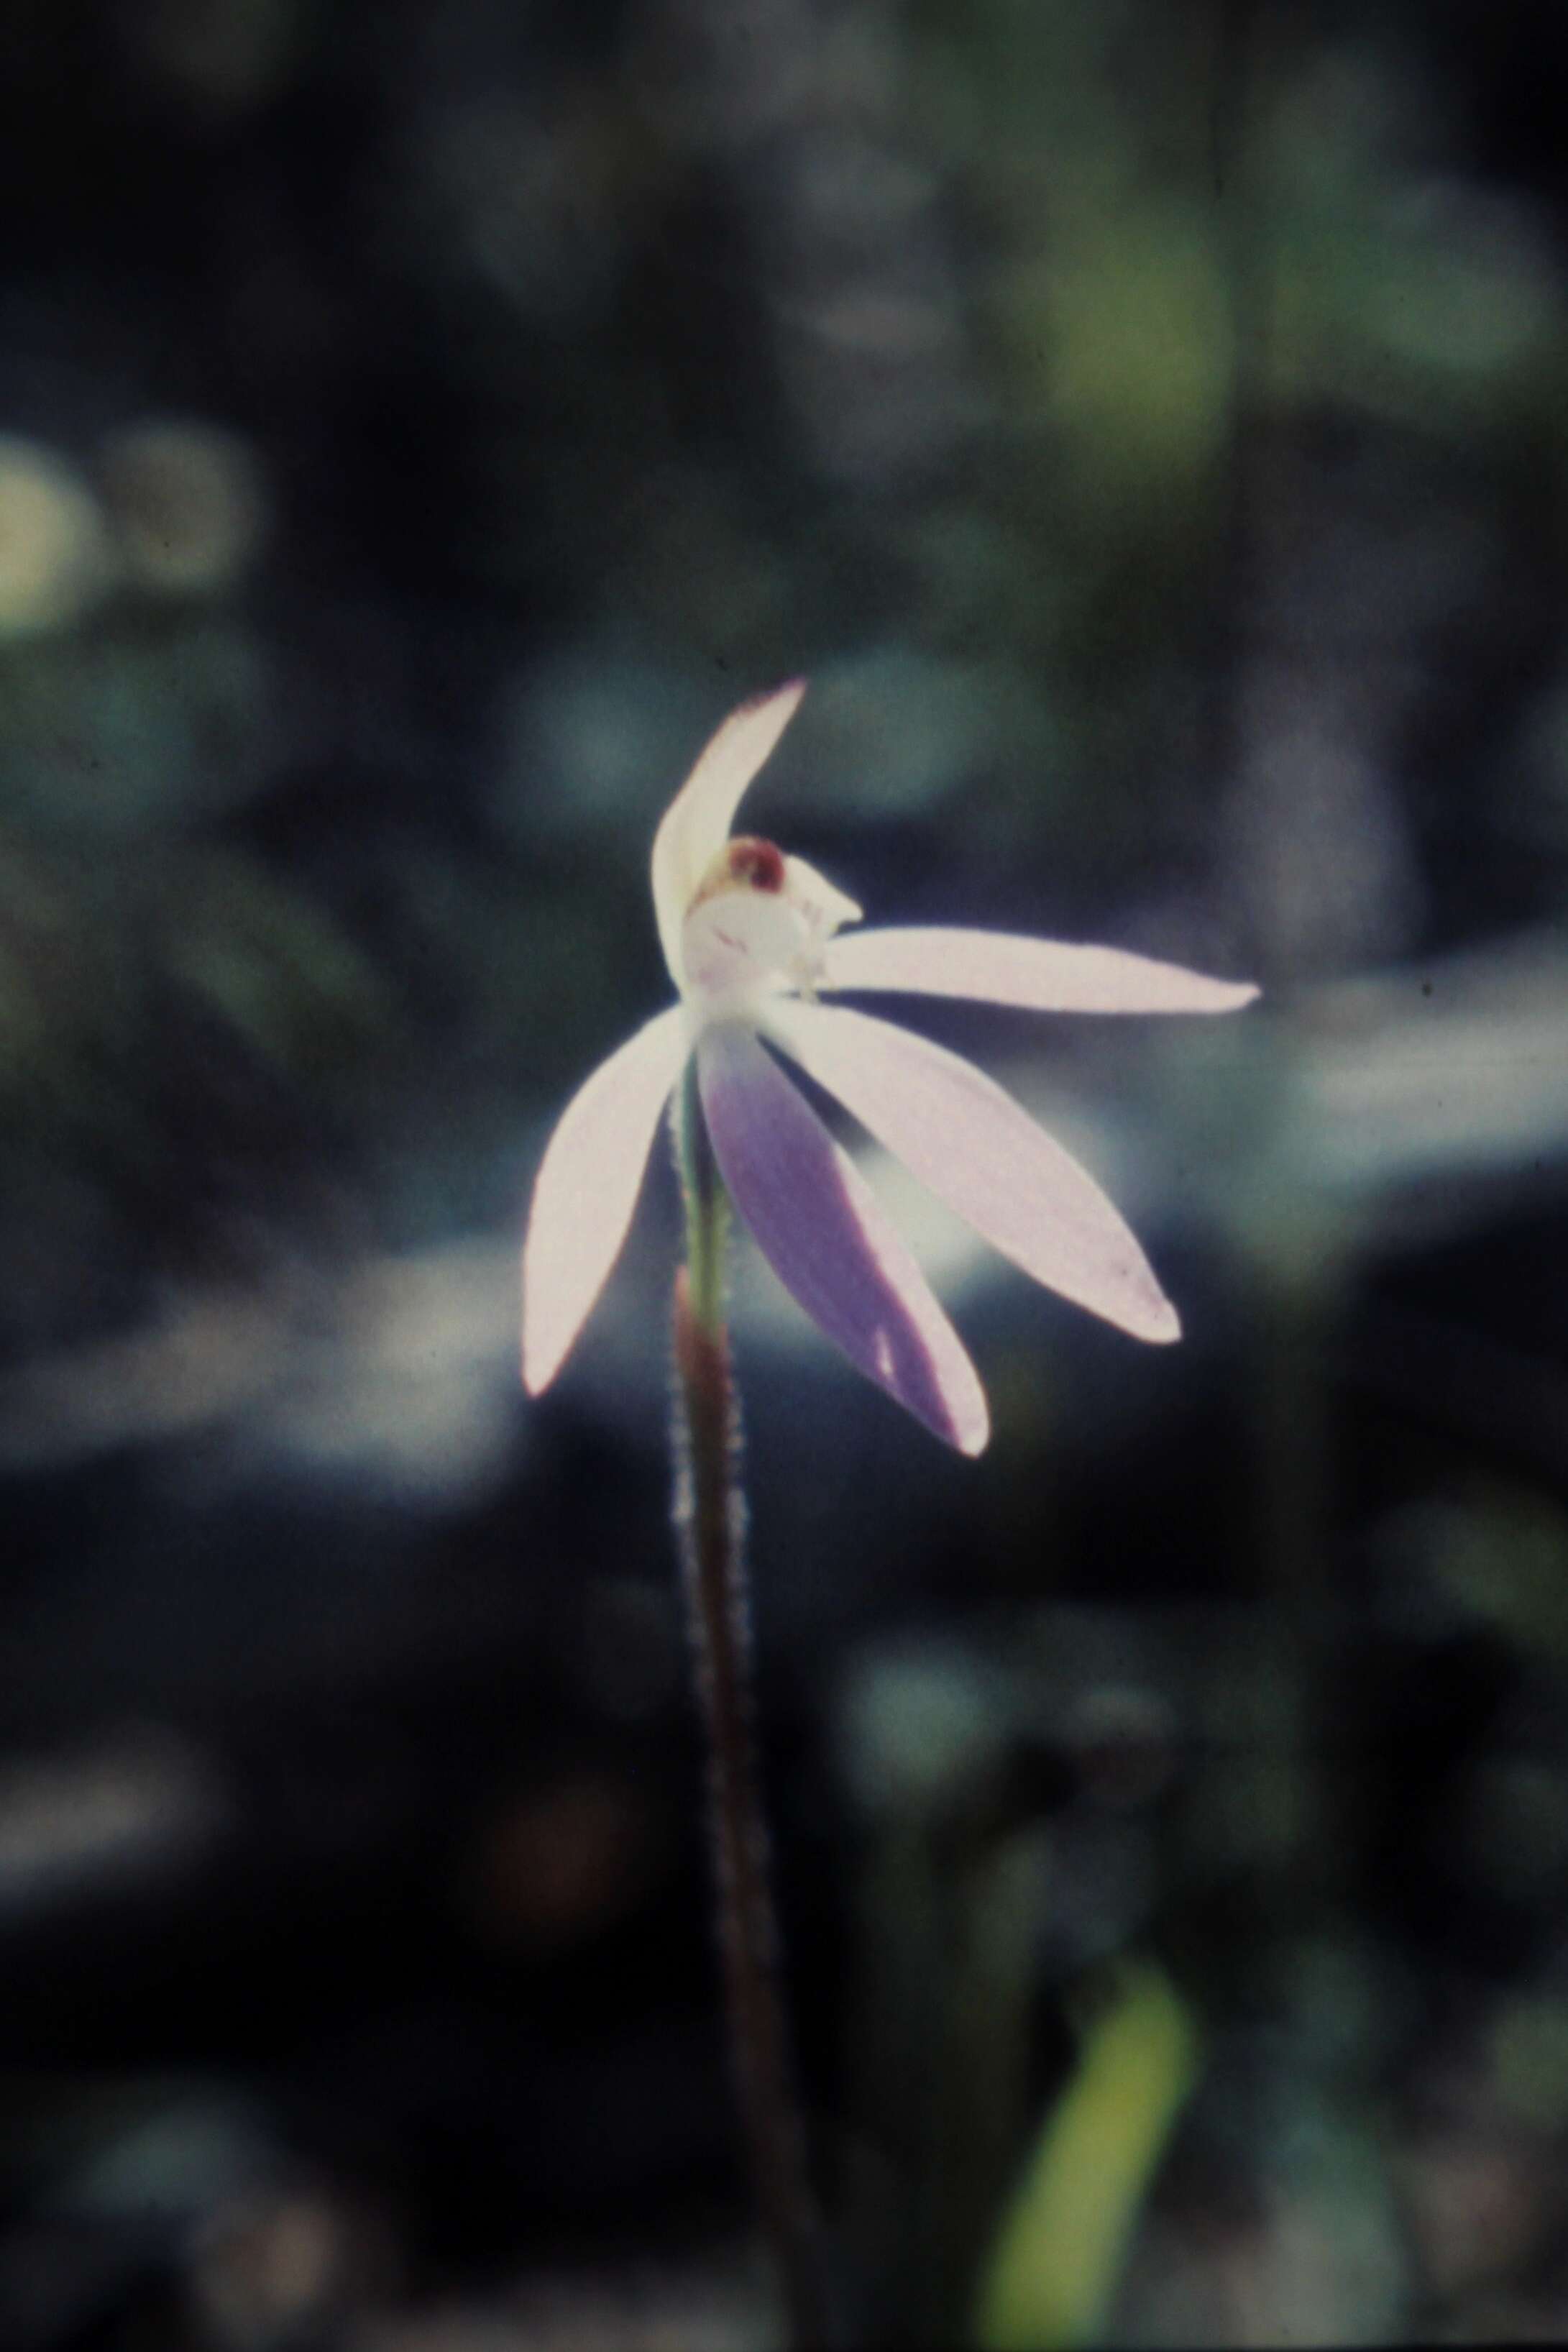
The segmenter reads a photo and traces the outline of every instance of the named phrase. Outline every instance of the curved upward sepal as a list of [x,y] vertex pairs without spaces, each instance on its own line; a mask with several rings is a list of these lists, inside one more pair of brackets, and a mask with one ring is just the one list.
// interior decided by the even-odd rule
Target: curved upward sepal
[[656,920],[666,963],[677,988],[685,988],[681,950],[683,923],[704,875],[727,838],[743,793],[773,751],[805,693],[805,680],[797,680],[740,706],[722,725],[709,741],[660,824],[653,848],[652,878]]

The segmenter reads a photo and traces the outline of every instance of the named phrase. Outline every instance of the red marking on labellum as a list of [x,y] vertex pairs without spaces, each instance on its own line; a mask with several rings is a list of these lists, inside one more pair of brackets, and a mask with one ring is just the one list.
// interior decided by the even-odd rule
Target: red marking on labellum
[[758,836],[737,836],[727,845],[728,871],[732,881],[770,895],[781,894],[785,886],[785,859],[780,850],[773,844]]

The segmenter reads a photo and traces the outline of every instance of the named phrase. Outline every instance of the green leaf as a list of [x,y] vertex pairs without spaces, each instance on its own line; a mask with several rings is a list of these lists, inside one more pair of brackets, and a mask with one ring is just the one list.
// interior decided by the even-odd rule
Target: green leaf
[[976,2336],[984,2352],[1042,2352],[1090,2344],[1102,2331],[1145,2194],[1200,2066],[1197,2022],[1166,1975],[1151,1962],[1124,1963],[1111,2001],[1086,2031],[1073,2078],[1045,2120],[981,2273],[976,2305]]

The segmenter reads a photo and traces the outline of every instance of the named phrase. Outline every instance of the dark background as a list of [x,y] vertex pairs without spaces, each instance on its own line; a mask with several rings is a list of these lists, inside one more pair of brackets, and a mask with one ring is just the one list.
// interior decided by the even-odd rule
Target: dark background
[[537,1155],[570,1087],[667,994],[646,893],[652,828],[706,733],[744,694],[805,671],[812,692],[747,813],[887,920],[957,920],[1114,941],[1266,983],[1265,1004],[1228,1023],[1046,1023],[944,1007],[920,1024],[980,1055],[1106,1175],[1182,1310],[1183,1348],[1147,1351],[1026,1286],[879,1171],[976,1353],[997,1426],[979,1465],[948,1456],[836,1361],[744,1253],[737,1273],[766,1755],[819,2169],[846,2278],[873,2340],[948,2341],[1116,1956],[1156,1957],[1202,2028],[1204,2058],[1099,2328],[1126,2345],[1568,2334],[1568,187],[1562,131],[1568,21],[1555,5],[1250,0],[9,0],[0,61],[0,2347],[393,2352],[775,2342],[718,2042],[700,1786],[667,1525],[665,1303],[676,1222],[662,1152],[624,1264],[555,1392],[527,1408],[517,1387],[516,1250]]

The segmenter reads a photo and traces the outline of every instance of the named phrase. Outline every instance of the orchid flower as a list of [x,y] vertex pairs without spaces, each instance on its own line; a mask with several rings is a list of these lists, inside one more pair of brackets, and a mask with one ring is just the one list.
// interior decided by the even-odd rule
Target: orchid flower
[[596,1301],[626,1238],[660,1114],[691,1061],[714,1157],[729,1197],[784,1286],[850,1360],[946,1443],[975,1455],[989,1434],[985,1394],[962,1343],[869,1185],[774,1056],[792,1063],[833,1096],[923,1182],[1027,1275],[1142,1340],[1177,1339],[1180,1323],[1133,1234],[1098,1184],[991,1079],[954,1052],[883,1020],[826,1000],[854,991],[963,998],[1044,1012],[1217,1013],[1244,1006],[1258,991],[1125,951],[963,929],[900,928],[842,933],[862,909],[805,861],[732,827],[741,798],[800,703],[803,681],[746,703],[715,734],[658,826],[651,865],[656,925],[679,1001],[646,1024],[589,1077],[556,1125],[537,1177],[524,1255],[524,1382],[536,1396],[554,1379]]

